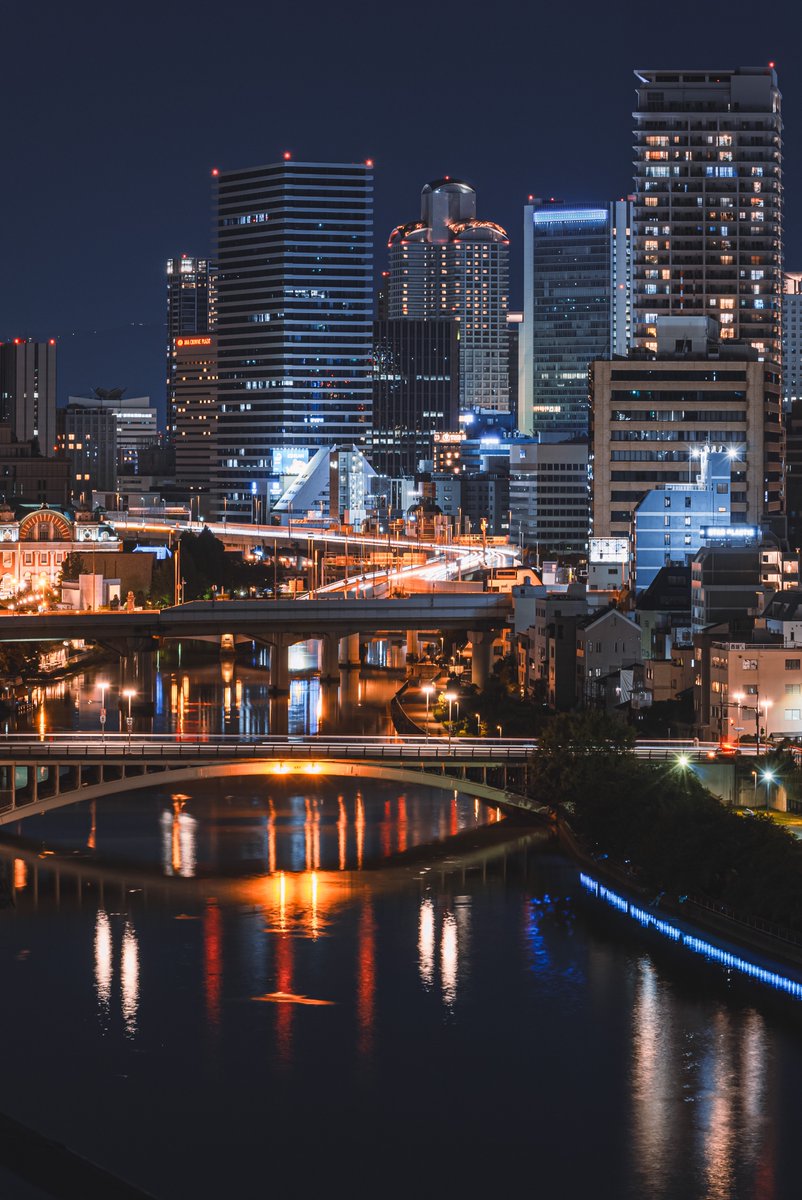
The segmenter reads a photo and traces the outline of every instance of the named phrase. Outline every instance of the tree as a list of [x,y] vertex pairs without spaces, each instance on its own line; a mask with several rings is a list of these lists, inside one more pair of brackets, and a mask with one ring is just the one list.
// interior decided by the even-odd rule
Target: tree
[[77,581],[80,575],[89,573],[87,567],[85,560],[81,554],[77,552],[70,552],[65,557],[62,564],[60,572],[60,584],[69,581]]
[[611,788],[615,791],[637,765],[631,753],[635,740],[634,731],[620,720],[609,716],[602,710],[593,709],[584,712],[556,714],[547,721],[541,731],[536,757],[535,785],[547,804],[560,803],[571,812],[589,796],[599,794],[599,789]]

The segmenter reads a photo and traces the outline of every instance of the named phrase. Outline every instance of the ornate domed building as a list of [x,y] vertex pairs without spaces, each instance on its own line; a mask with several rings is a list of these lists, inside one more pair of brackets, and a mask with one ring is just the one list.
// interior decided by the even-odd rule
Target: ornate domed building
[[120,551],[120,543],[115,530],[96,513],[46,505],[20,505],[13,507],[0,502],[0,598],[9,599],[20,593],[43,584],[51,588],[57,585],[64,560],[70,553],[80,553],[85,556]]

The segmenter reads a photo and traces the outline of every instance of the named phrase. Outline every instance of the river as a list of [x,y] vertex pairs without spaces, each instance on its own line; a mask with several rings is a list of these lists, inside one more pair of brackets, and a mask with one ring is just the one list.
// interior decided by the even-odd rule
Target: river
[[[801,1006],[632,931],[630,923],[586,897],[574,869],[536,827],[519,825],[471,799],[386,782],[269,777],[153,787],[23,821],[24,846],[5,846],[0,864],[15,903],[0,910],[0,1027],[5,1028],[1,1110],[160,1198],[340,1195],[507,1195],[658,1200],[781,1200],[799,1195],[795,1108],[802,1071]],[[258,662],[228,666],[206,659],[161,663],[153,727],[168,729],[186,728],[259,728],[267,722],[265,679]],[[47,727],[96,727],[95,680],[89,675],[43,697]],[[382,677],[362,683],[342,715],[380,733],[395,683]],[[297,679],[292,720],[309,725],[321,715],[317,680]]]

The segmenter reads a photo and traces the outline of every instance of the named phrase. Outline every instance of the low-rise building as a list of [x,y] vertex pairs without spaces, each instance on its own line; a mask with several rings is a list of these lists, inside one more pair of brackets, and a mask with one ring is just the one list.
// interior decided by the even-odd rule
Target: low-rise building
[[736,740],[741,737],[802,737],[802,649],[786,647],[778,638],[772,641],[759,640],[767,635],[760,628],[744,634],[744,640],[737,640],[722,627],[695,638],[694,651],[696,670],[694,681],[695,720],[703,737]]
[[698,552],[691,565],[691,604],[693,629],[695,633],[710,625],[759,612],[773,593],[788,587],[797,587],[799,580],[799,555],[786,553],[776,544],[765,541],[749,545],[727,544],[726,538],[720,545],[708,545]]
[[610,608],[601,613],[592,614],[577,623],[575,634],[576,654],[576,702],[582,706],[594,706],[604,702],[609,693],[607,678],[642,662],[641,632],[636,623],[615,608]]

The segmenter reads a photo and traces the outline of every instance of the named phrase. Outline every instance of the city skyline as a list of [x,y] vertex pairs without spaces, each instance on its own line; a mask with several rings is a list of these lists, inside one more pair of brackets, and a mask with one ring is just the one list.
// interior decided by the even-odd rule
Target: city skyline
[[[422,180],[453,174],[477,186],[483,209],[511,233],[511,308],[520,305],[522,280],[521,217],[528,194],[555,195],[569,202],[622,196],[632,190],[632,115],[635,105],[634,69],[646,66],[761,65],[775,58],[784,98],[787,206],[786,263],[793,270],[802,258],[802,236],[795,232],[793,192],[802,173],[798,86],[781,51],[800,29],[800,17],[781,8],[769,32],[740,36],[732,11],[722,31],[713,12],[700,14],[687,3],[675,8],[677,33],[656,44],[626,17],[637,11],[627,4],[601,61],[597,56],[598,34],[613,34],[597,10],[582,4],[573,16],[587,35],[568,47],[560,15],[522,17],[520,33],[537,33],[537,38],[512,36],[507,22],[483,35],[482,73],[471,73],[471,120],[461,118],[457,101],[445,122],[429,120],[432,93],[413,81],[443,70],[439,46],[447,43],[452,61],[470,63],[478,51],[469,24],[455,28],[445,15],[427,14],[429,36],[419,49],[414,80],[400,43],[384,42],[382,56],[374,53],[380,19],[345,10],[333,25],[314,4],[303,46],[289,39],[269,72],[255,71],[264,40],[238,38],[236,18],[219,31],[211,27],[209,7],[190,25],[177,15],[145,20],[118,45],[89,4],[79,29],[54,9],[35,94],[24,87],[19,64],[11,63],[3,86],[15,102],[27,135],[15,143],[5,202],[6,227],[15,231],[5,245],[0,335],[59,338],[59,398],[97,386],[121,386],[163,402],[163,262],[177,247],[189,253],[211,253],[211,172],[274,162],[284,150],[305,161],[375,161],[375,271],[382,270],[386,237],[397,220],[397,195],[413,197]],[[213,34],[220,86],[197,90],[190,120],[178,100],[205,39]],[[112,56],[121,82],[110,88],[97,83],[97,64]],[[684,45],[682,15],[694,13],[693,54]],[[110,290],[102,285],[112,265],[126,286]],[[270,44],[282,44],[282,18],[273,16]],[[287,86],[306,62],[309,71],[303,88]],[[247,13],[256,28],[265,18],[235,5],[234,18]],[[171,52],[175,43],[183,47],[180,64]],[[146,66],[148,89],[136,86]]]

